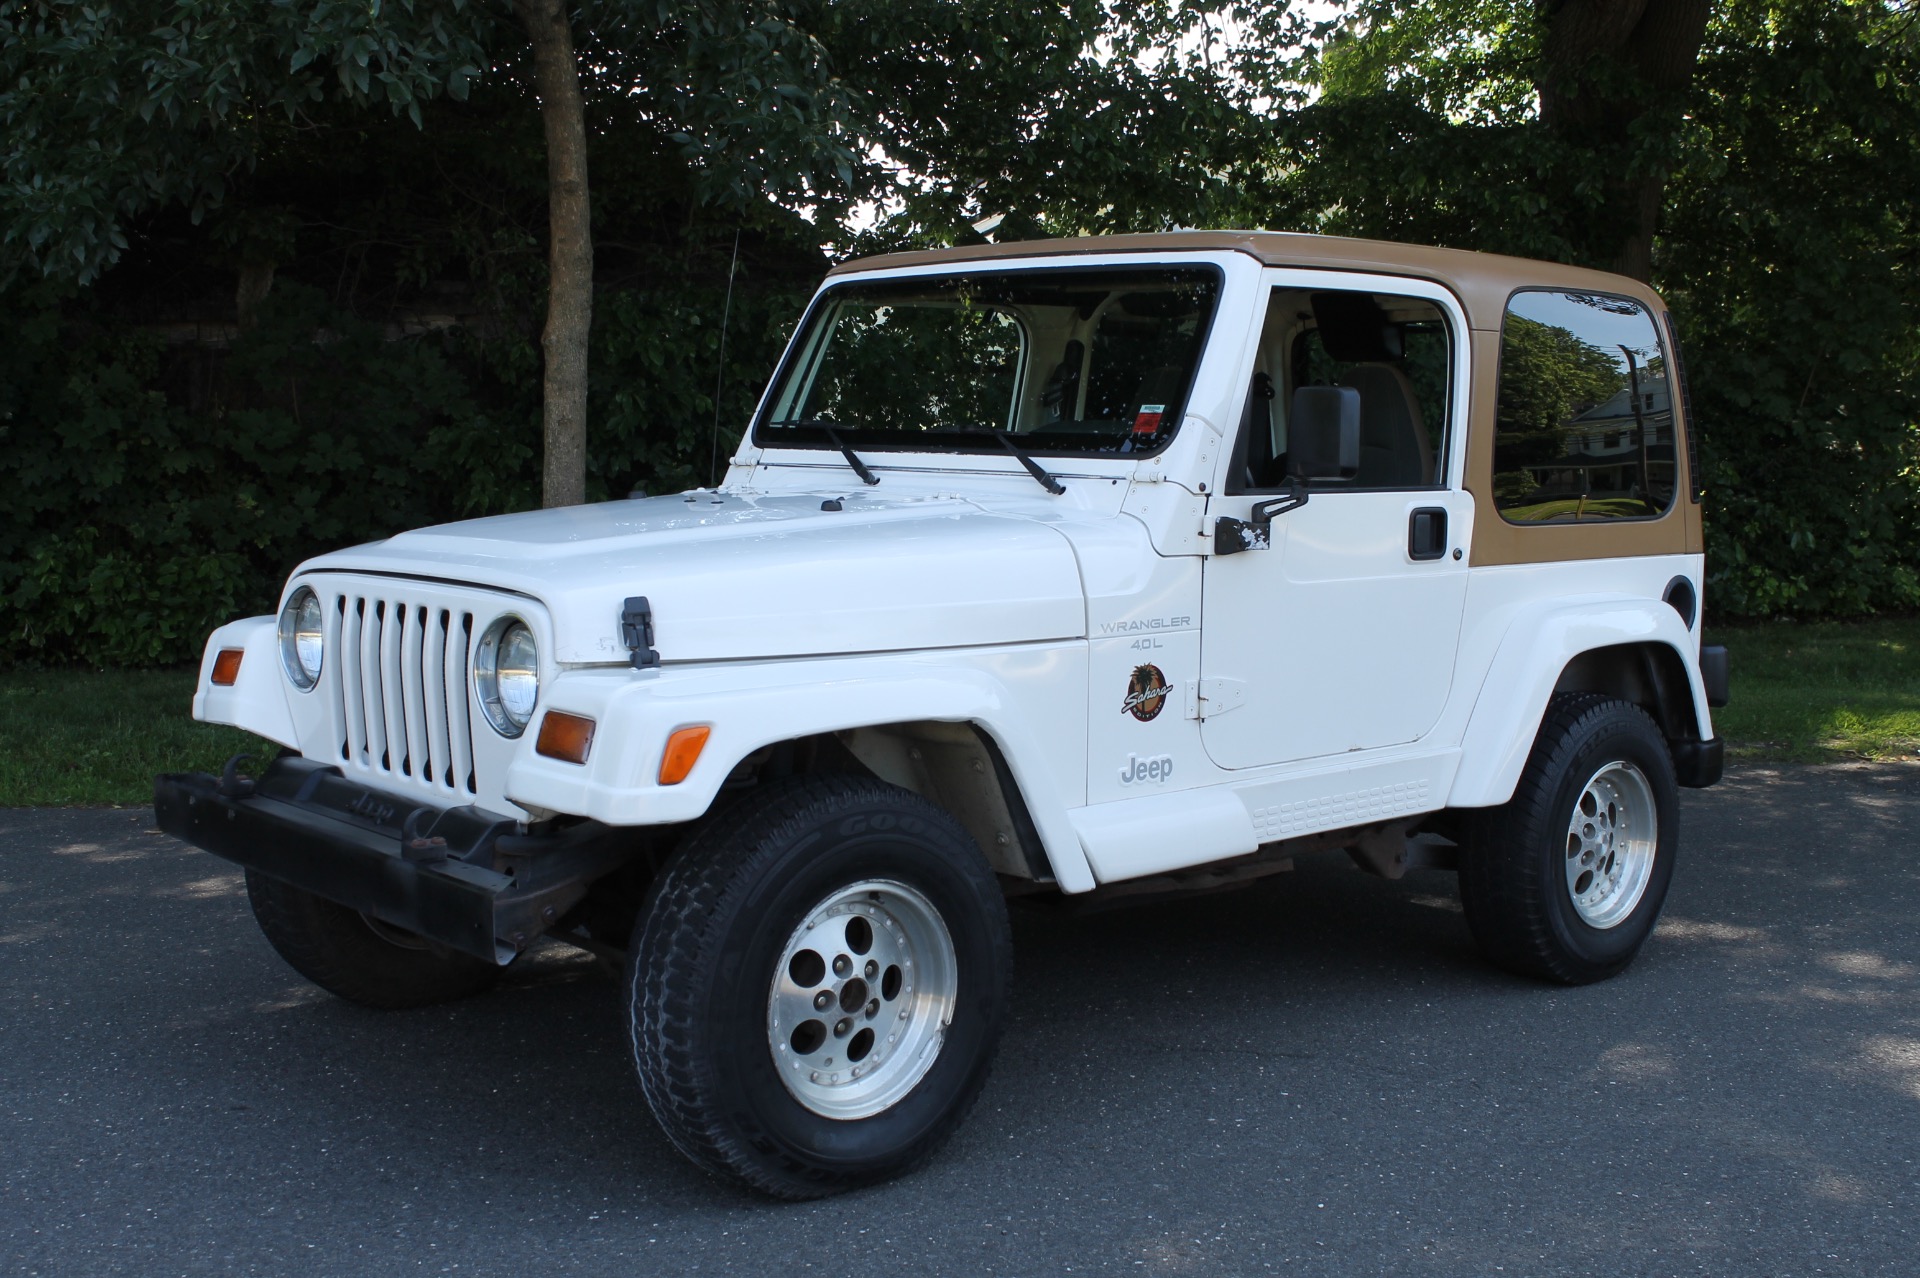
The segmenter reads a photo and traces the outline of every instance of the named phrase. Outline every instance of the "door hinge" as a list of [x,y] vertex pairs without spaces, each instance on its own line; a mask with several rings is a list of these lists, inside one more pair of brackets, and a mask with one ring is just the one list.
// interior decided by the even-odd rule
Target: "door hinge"
[[1186,681],[1186,715],[1188,719],[1202,720],[1223,714],[1245,703],[1246,684],[1243,680],[1220,678],[1204,678]]

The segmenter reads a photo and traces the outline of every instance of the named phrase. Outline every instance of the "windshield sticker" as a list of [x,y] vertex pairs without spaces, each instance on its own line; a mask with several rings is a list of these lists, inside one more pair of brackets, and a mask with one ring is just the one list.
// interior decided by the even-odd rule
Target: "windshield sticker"
[[1168,690],[1168,685],[1162,672],[1152,664],[1137,666],[1131,674],[1127,694],[1120,709],[1142,722],[1150,721],[1158,716],[1164,706]]
[[1165,409],[1165,404],[1145,404],[1139,408],[1132,427],[1134,434],[1153,434],[1158,432]]

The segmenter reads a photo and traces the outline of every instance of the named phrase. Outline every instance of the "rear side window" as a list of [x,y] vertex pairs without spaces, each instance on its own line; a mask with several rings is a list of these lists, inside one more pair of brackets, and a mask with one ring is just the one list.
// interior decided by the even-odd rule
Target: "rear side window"
[[1530,291],[1516,294],[1509,304],[1503,328],[1494,456],[1493,498],[1504,519],[1518,523],[1559,523],[1658,517],[1671,507],[1675,490],[1675,439],[1670,368],[1652,317],[1632,300],[1600,294]]

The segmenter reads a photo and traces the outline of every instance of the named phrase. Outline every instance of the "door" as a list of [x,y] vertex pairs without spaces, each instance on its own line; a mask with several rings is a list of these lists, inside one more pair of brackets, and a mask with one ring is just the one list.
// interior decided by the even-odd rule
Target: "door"
[[[1435,728],[1450,695],[1464,602],[1473,503],[1461,486],[1468,350],[1464,317],[1446,290],[1416,281],[1271,271],[1269,305],[1239,438],[1207,518],[1251,519],[1254,503],[1304,495],[1306,501],[1274,515],[1268,536],[1241,539],[1256,548],[1210,555],[1204,565],[1200,706],[1202,740],[1213,763],[1231,769],[1346,756],[1417,742]],[[1335,478],[1295,479],[1306,445],[1289,450],[1289,430],[1302,440],[1313,427],[1307,416],[1328,403],[1357,405],[1359,447],[1350,470]]]

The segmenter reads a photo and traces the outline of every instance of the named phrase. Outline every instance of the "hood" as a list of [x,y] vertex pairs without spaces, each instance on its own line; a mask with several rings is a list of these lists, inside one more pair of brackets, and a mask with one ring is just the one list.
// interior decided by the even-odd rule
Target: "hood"
[[[653,612],[656,648],[666,662],[942,648],[1072,638],[1085,634],[1084,597],[1073,550],[1060,531],[1031,519],[986,511],[958,497],[700,492],[493,517],[425,529],[313,559],[299,570],[371,572],[466,582],[537,598],[552,616],[557,661],[567,665],[626,661],[618,621],[625,597],[646,596]],[[822,509],[830,497],[843,509]]]

